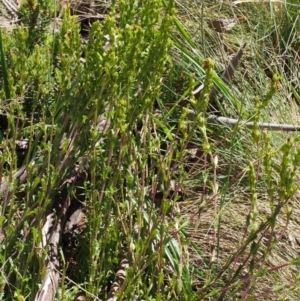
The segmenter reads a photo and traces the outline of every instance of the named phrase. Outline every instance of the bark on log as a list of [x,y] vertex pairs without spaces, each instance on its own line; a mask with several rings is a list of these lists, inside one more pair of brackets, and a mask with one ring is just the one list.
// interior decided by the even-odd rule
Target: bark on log
[[122,285],[124,282],[126,274],[126,270],[128,269],[129,265],[127,258],[123,258],[121,261],[119,269],[116,274],[115,277],[114,281],[110,290],[107,301],[115,301],[116,299],[115,297],[119,289]]
[[[35,298],[35,301],[53,301],[57,292],[59,279],[59,271],[58,248],[64,228],[64,224],[67,224],[67,230],[71,227],[76,227],[75,223],[82,223],[82,217],[84,213],[80,212],[80,208],[71,213],[70,220],[66,221],[67,212],[74,201],[68,194],[67,188],[70,184],[74,186],[78,184],[78,179],[85,180],[87,177],[86,165],[76,164],[71,174],[63,183],[60,188],[60,197],[54,200],[55,206],[54,204],[55,213],[52,213],[47,216],[45,224],[42,230],[43,241],[42,246],[48,248],[48,255],[45,263],[46,267],[46,273],[43,279],[42,284]],[[81,160],[85,160],[85,158],[81,158]],[[78,227],[83,225],[79,224]]]
[[42,230],[43,239],[42,248],[48,248],[48,256],[46,260],[46,273],[40,288],[35,298],[35,301],[53,301],[55,297],[58,288],[59,274],[58,270],[59,268],[58,251],[58,247],[60,239],[61,231],[61,219],[56,224],[55,219],[55,215],[52,213],[47,216],[45,224]]
[[[117,295],[118,291],[123,284],[125,279],[126,273],[127,268],[128,270],[129,264],[127,258],[123,258],[121,261],[119,269],[116,274],[115,277],[115,278],[109,293],[108,295],[108,299],[105,301],[116,301],[117,299]],[[146,301],[137,296],[134,296],[134,301]]]

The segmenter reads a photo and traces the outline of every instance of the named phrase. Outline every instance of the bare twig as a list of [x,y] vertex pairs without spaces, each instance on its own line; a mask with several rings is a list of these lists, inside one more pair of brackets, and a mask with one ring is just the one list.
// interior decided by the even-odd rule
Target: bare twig
[[[238,124],[239,126],[248,128],[252,129],[254,125],[254,123],[252,122],[248,122],[242,121],[238,119],[234,119],[220,116],[209,115],[207,119],[209,124],[226,124],[232,126],[234,126]],[[269,123],[258,123],[258,127],[261,129],[265,129],[273,131],[300,131],[300,126],[298,125],[283,124]]]
[[[251,129],[255,126],[253,122],[247,122],[239,119],[235,119],[221,116],[212,115],[208,115],[207,118],[208,124],[213,125],[228,125],[233,127],[234,126],[238,125],[238,126],[247,128]],[[271,123],[258,123],[258,127],[261,129],[266,129],[272,131],[300,131],[300,125],[283,124]],[[189,118],[190,120],[194,120],[196,114],[193,110],[189,110]]]
[[245,43],[239,50],[232,58],[230,62],[223,72],[222,72],[220,76],[223,80],[224,79],[228,81],[231,80],[233,76],[235,71],[237,68],[239,62],[243,54],[243,51],[246,45]]

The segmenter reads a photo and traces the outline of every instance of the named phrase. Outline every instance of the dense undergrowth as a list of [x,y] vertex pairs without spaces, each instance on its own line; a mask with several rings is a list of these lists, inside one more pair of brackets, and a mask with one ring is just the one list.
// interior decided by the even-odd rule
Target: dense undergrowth
[[[297,0],[285,5],[281,3],[251,3],[185,0],[113,1],[106,10],[106,20],[97,21],[97,8],[104,12],[101,1],[94,7],[94,19],[89,16],[90,26],[87,43],[82,42],[82,26],[72,7],[63,9],[61,24],[54,31],[52,21],[62,10],[52,1],[30,1],[20,5],[20,23],[10,31],[1,30],[0,157],[1,206],[0,227],[0,300],[45,300],[38,292],[45,278],[47,263],[51,262],[49,238],[55,232],[60,233],[56,269],[59,275],[56,300],[74,300],[78,296],[90,300],[132,300],[140,298],[147,300],[296,300],[299,296],[299,224],[297,218],[300,207],[297,199],[299,187],[300,136],[294,132],[261,130],[260,123],[296,124],[299,119],[299,18],[295,11],[300,4]],[[236,74],[226,82],[217,75],[229,64],[230,58],[246,43]],[[67,240],[70,230],[67,226],[73,206],[80,209],[84,221],[72,235],[72,241]],[[211,122],[210,115],[237,118],[235,126]],[[112,295],[116,274],[124,260],[128,261],[123,278]],[[45,227],[50,216],[56,217],[50,228]],[[202,83],[204,87],[199,95],[192,92]],[[230,20],[232,26],[221,28],[224,20]],[[243,125],[245,121],[253,122],[251,130]],[[212,89],[216,89],[212,100]]]

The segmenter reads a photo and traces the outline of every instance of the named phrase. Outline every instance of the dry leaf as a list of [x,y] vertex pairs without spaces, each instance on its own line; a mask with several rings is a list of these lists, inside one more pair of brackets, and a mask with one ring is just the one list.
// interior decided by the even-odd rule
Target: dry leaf
[[218,32],[225,32],[229,31],[235,26],[236,22],[235,23],[234,19],[217,19],[219,20],[214,20],[210,21],[209,26],[211,28],[217,31]]

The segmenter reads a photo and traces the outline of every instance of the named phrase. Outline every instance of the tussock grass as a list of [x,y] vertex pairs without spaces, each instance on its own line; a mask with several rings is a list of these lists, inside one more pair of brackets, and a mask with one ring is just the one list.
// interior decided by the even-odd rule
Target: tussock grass
[[[299,124],[299,106],[297,101],[299,86],[299,55],[295,36],[299,23],[298,18],[291,18],[294,7],[277,3],[247,3],[237,5],[227,2],[221,4],[209,1],[177,1],[178,17],[186,30],[191,36],[196,48],[206,57],[213,57],[216,61],[216,70],[224,68],[230,57],[243,43],[247,42],[245,53],[230,85],[233,95],[239,100],[244,111],[252,118],[256,96],[263,97],[267,94],[271,73],[278,73],[281,77],[279,89],[261,113],[260,120],[267,122]],[[181,212],[187,219],[192,217],[190,226],[185,230],[189,233],[192,242],[198,246],[199,250],[190,244],[191,258],[197,268],[199,287],[205,287],[213,278],[213,274],[222,269],[231,256],[235,259],[224,275],[224,280],[213,284],[216,292],[211,298],[225,298],[216,293],[226,289],[226,282],[251,251],[247,247],[242,255],[236,253],[243,244],[247,231],[246,220],[253,207],[250,194],[247,169],[249,162],[255,162],[257,181],[256,185],[258,218],[262,223],[270,214],[270,199],[266,193],[266,181],[260,156],[260,149],[264,148],[262,144],[253,143],[250,130],[225,131],[220,129],[213,129],[214,151],[218,156],[219,164],[217,175],[219,190],[218,197],[211,192],[204,195],[202,191],[191,200],[181,204]],[[299,249],[291,237],[297,237],[299,226],[296,216],[287,219],[286,212],[284,209],[279,215],[276,224],[276,232],[262,233],[260,244],[260,255],[267,250],[270,237],[276,237],[277,245],[267,258],[262,261],[256,272],[256,277],[252,278],[252,290],[245,290],[245,275],[249,275],[249,267],[243,266],[240,272],[240,280],[228,290],[228,301],[240,297],[244,300],[276,300],[280,297],[292,300],[299,298],[297,290],[297,261]],[[274,149],[278,149],[288,139],[297,139],[298,133],[270,132],[270,143]],[[218,32],[210,27],[211,20],[229,19],[236,24],[228,31]],[[280,176],[278,172],[282,163],[279,153],[273,157],[272,179],[277,183]],[[222,105],[229,116],[237,117],[237,113],[226,99],[222,98]],[[288,203],[294,209],[292,216],[299,210],[300,205],[297,192]],[[199,166],[198,180],[189,178],[191,185],[201,186],[201,167]],[[187,69],[201,79],[202,75],[198,73],[191,62]],[[209,169],[210,180],[213,181],[212,169]],[[289,37],[282,34],[291,29]],[[222,137],[228,138],[228,144],[223,142]],[[264,269],[269,272],[258,275]],[[217,143],[218,139],[224,143]]]

